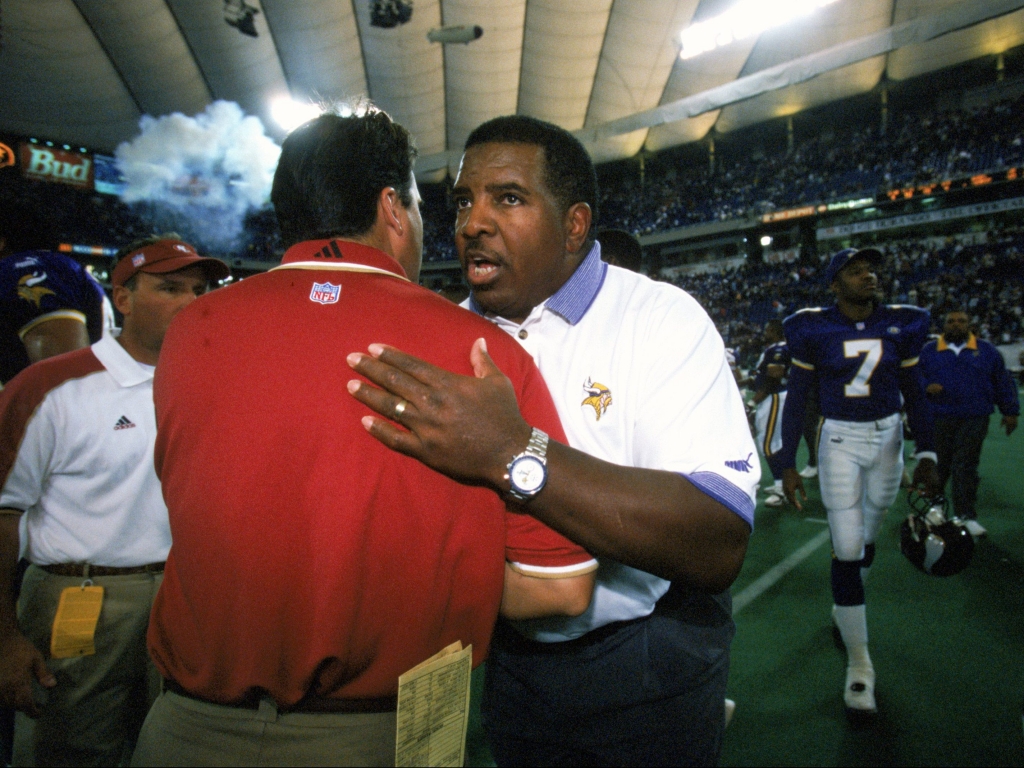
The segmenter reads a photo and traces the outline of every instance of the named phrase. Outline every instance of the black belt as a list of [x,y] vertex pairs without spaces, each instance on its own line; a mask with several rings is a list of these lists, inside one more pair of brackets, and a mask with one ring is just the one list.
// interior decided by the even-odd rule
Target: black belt
[[[331,714],[342,713],[378,713],[395,712],[397,708],[397,696],[361,699],[341,699],[308,694],[302,699],[290,707],[277,707],[279,713]],[[184,688],[173,680],[164,678],[164,690],[172,692],[183,697],[209,704],[247,710],[258,710],[263,697],[256,695],[247,696],[241,700],[232,702],[218,702],[197,695]]]
[[148,573],[154,574],[164,572],[165,562],[159,562],[131,567],[113,567],[101,566],[83,563],[68,563],[43,565],[37,566],[50,574],[65,577],[81,577],[85,578],[96,577],[130,575]]

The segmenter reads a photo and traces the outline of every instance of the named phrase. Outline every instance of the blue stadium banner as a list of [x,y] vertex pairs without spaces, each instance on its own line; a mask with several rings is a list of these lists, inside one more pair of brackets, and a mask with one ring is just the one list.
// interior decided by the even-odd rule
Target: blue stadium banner
[[891,217],[820,228],[816,230],[817,241],[848,237],[852,235],[889,230],[953,220],[972,218],[1010,211],[1024,210],[1024,197],[1016,197],[974,204]]
[[120,195],[125,187],[125,181],[118,168],[116,158],[99,154],[93,155],[94,163],[94,187],[97,192],[112,195]]

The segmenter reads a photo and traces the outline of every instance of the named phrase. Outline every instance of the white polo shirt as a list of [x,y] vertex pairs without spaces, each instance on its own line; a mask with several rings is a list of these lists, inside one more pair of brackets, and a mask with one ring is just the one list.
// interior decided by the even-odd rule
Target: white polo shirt
[[168,516],[152,461],[156,430],[152,390],[153,368],[136,362],[112,336],[106,336],[90,347],[45,360],[20,372],[0,394],[0,507],[23,510],[24,555],[34,564],[83,563],[114,567],[129,567],[165,561],[171,542]]
[[[517,339],[534,358],[550,390],[571,446],[617,465],[677,472],[752,525],[760,467],[740,394],[727,362],[723,341],[707,314],[693,298],[677,287],[601,262],[597,243],[562,289],[534,309],[521,325],[490,314],[484,315]],[[601,559],[593,600],[587,612],[576,618],[555,617],[516,624],[525,634],[544,643],[572,639],[611,622],[648,616],[671,582],[607,559]],[[484,314],[472,297],[463,306]]]

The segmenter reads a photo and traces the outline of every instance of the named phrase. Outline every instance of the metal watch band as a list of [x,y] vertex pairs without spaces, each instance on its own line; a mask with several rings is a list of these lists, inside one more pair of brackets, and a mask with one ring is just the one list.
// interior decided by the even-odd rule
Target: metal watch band
[[536,457],[546,464],[546,454],[549,438],[547,434],[534,426],[532,430],[531,436],[524,453]]
[[519,501],[527,501],[540,492],[546,482],[546,478],[539,488],[529,492],[525,492],[516,488],[513,476],[513,467],[519,459],[529,456],[539,461],[546,471],[546,459],[547,447],[549,439],[547,434],[534,426],[526,448],[523,452],[513,457],[507,466],[509,472],[510,488],[509,492],[511,496]]

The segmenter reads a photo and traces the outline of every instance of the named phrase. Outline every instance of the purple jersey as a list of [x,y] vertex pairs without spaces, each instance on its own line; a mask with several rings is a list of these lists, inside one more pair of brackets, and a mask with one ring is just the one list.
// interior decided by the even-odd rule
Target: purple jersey
[[[786,341],[780,341],[766,347],[757,363],[753,389],[757,392],[763,392],[769,395],[784,391],[787,387],[787,381],[791,357]],[[768,376],[768,368],[772,365],[782,365],[785,369],[781,379]]]
[[825,418],[844,421],[861,422],[881,419],[899,411],[901,407],[900,370],[917,364],[920,351],[927,338],[930,322],[930,313],[917,307],[900,305],[880,305],[865,321],[851,321],[836,307],[800,310],[785,320],[784,327],[793,365],[816,373],[821,413]]
[[44,318],[66,316],[78,318],[85,322],[90,342],[99,341],[103,330],[103,288],[76,260],[62,254],[43,251],[33,251],[15,254],[0,260],[0,383],[6,383],[30,363],[22,339],[25,333]]

